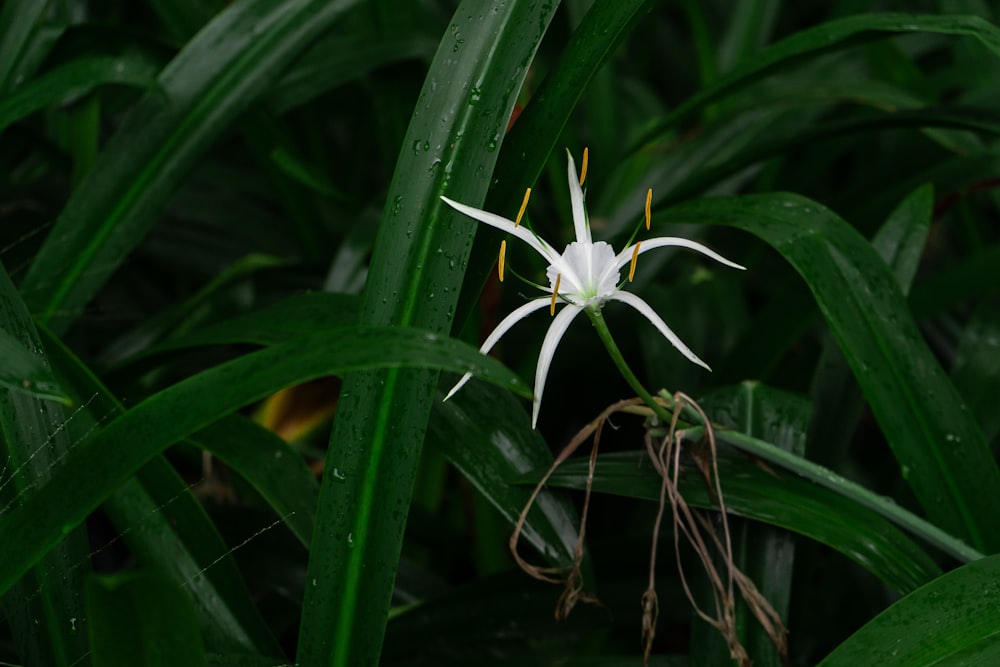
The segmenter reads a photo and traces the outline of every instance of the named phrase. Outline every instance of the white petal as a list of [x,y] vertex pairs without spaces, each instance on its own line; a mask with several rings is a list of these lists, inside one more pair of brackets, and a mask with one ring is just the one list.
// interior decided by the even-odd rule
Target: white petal
[[[536,310],[550,306],[551,300],[548,296],[527,302],[513,311],[502,320],[486,339],[480,349],[483,354],[488,353],[506,333],[519,321]],[[450,390],[443,400],[449,400],[471,377],[472,373],[466,373]]]
[[630,292],[618,291],[606,297],[630,305],[652,323],[668,341],[690,361],[711,371],[710,367],[692,352],[666,324],[652,308],[643,300]]
[[[674,246],[683,247],[697,251],[725,265],[745,271],[745,267],[727,259],[700,243],[679,237],[655,237],[641,241],[639,252],[641,254],[653,249],[668,246]],[[629,245],[616,257],[616,268],[620,270],[631,262],[634,245]]]
[[577,241],[583,243],[590,243],[592,240],[584,206],[584,198],[582,188],[579,181],[579,176],[571,153],[567,148],[568,166],[568,180],[571,199],[573,222]]
[[559,257],[559,253],[546,242],[524,226],[515,226],[514,222],[498,215],[459,203],[444,196],[440,196],[443,201],[456,210],[478,221],[515,236],[529,245],[549,263],[553,263]]
[[569,303],[554,318],[544,338],[536,368],[532,417],[532,428],[535,428],[540,410],[541,401],[547,374],[557,346],[571,322],[584,308]]

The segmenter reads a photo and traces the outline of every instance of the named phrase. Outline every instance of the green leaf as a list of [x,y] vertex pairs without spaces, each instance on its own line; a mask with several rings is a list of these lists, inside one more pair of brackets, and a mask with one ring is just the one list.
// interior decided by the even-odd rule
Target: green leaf
[[1000,656],[1000,556],[992,556],[952,571],[898,601],[846,640],[820,663],[820,667],[844,667],[862,664],[875,664],[893,667],[980,665],[996,664]]
[[952,380],[965,399],[971,411],[978,421],[988,442],[994,441],[1000,433],[1000,411],[996,410],[996,399],[1000,392],[1000,318],[1000,312],[995,299],[986,299],[976,310],[962,331],[951,374]]
[[[802,455],[805,449],[807,429],[811,405],[808,400],[753,382],[743,382],[738,387],[727,388],[711,393],[701,401],[702,407],[722,426],[737,429],[747,435],[771,442],[793,454]],[[729,525],[733,532],[733,550],[737,565],[754,583],[787,627],[796,552],[795,542],[790,534],[765,525],[734,521]],[[745,602],[741,600],[736,607],[736,625],[739,639],[747,650],[754,664],[760,667],[782,665],[782,657],[763,628],[753,617]],[[707,640],[716,658],[702,658],[702,664],[723,664],[729,657],[729,649],[716,629],[701,621],[695,621],[692,630],[692,644],[703,646]],[[703,634],[700,642],[696,636],[696,630]],[[724,498],[727,491],[723,486]]]
[[269,95],[271,107],[278,113],[283,113],[307,103],[318,95],[325,93],[357,77],[365,75],[378,68],[399,61],[433,55],[436,44],[426,36],[410,34],[383,34],[376,32],[368,34],[331,35],[318,42],[298,58],[292,67]]
[[60,386],[50,369],[19,341],[4,330],[0,328],[0,358],[3,362],[0,366],[0,386],[12,391],[22,392],[41,399],[58,401],[70,406],[70,399]]
[[36,29],[46,8],[47,3],[34,0],[10,0],[5,2],[0,13],[0,92],[6,92],[14,88],[17,70],[36,33]]
[[[797,477],[763,468],[734,453],[721,450],[719,460],[720,476],[727,506],[730,512],[797,532],[836,549],[900,592],[909,592],[938,576],[941,572],[932,559],[899,530],[873,512],[829,490]],[[635,452],[599,455],[593,489],[598,492],[655,501],[659,500],[661,479],[650,466],[638,466]],[[587,481],[588,461],[577,458],[563,464],[549,479],[549,487],[584,489]],[[717,510],[717,504],[709,494],[700,475],[681,478],[681,492],[690,505]],[[545,470],[536,470],[518,480],[534,484]]]
[[320,331],[331,330],[352,325],[356,322],[359,300],[355,295],[320,292],[310,292],[292,296],[249,313],[224,320],[172,338],[148,350],[147,354],[200,346],[245,343],[263,345],[270,345],[285,342]]
[[[104,501],[102,509],[118,530],[132,555],[139,562],[171,577],[186,590],[194,605],[202,636],[208,646],[216,650],[246,651],[255,650],[272,657],[281,655],[280,648],[261,617],[225,542],[186,483],[162,456],[155,456]],[[48,331],[43,331],[54,369],[82,406],[66,426],[75,441],[81,441],[97,429],[99,424],[125,412],[124,407],[63,344]]]
[[[45,352],[36,329],[24,304],[4,268],[0,265],[0,350],[3,366],[14,366],[5,372],[26,372],[41,383],[40,392],[28,393],[23,385],[14,390],[0,387],[0,503],[0,515],[9,516],[36,500],[42,487],[56,475],[62,460],[74,445],[64,425],[69,417],[63,405],[50,401],[56,388]],[[42,558],[25,564],[18,576],[35,566],[11,595],[3,597],[4,609],[21,655],[26,662],[64,667],[81,659],[86,654],[83,601],[83,578],[89,567],[87,534],[84,529],[66,531],[50,545],[54,548]],[[58,395],[68,404],[68,397],[58,388]],[[69,617],[78,619],[80,625],[68,622]],[[10,579],[12,585],[20,576]]]
[[92,575],[87,584],[87,608],[89,632],[94,667],[165,667],[206,665],[205,653],[192,606],[187,597],[174,581],[154,571],[142,571],[108,576]]
[[[831,336],[825,334],[821,355],[813,376],[811,393],[814,409],[809,430],[810,458],[822,465],[843,469],[839,464],[843,459],[863,408],[863,399],[849,367],[839,347]],[[893,271],[904,296],[908,294],[919,263],[930,228],[933,211],[933,188],[928,185],[917,189],[895,208],[872,240],[873,247]]]
[[97,86],[109,84],[127,85],[145,89],[154,88],[159,65],[139,56],[95,57],[72,61],[25,83],[12,94],[0,100],[0,132],[16,121],[34,112],[54,104],[85,93]]
[[326,332],[255,352],[195,375],[152,396],[102,428],[87,441],[76,446],[44,486],[39,487],[22,506],[0,517],[0,532],[9,538],[11,547],[0,553],[0,592],[6,591],[15,580],[144,464],[168,446],[249,403],[290,385],[328,375],[338,375],[361,369],[396,367],[407,365],[431,366],[460,373],[468,372],[510,388],[525,396],[531,393],[511,371],[463,343],[412,329],[360,328]]
[[212,297],[235,282],[262,271],[284,265],[284,261],[272,256],[253,253],[241,258],[218,273],[211,281],[189,297],[144,320],[137,326],[109,342],[98,363],[103,366],[112,366],[127,362],[149,350],[152,345],[169,336],[181,334],[192,327],[197,318],[199,309],[203,309]]
[[1000,474],[979,428],[920,335],[894,276],[866,240],[836,215],[812,201],[788,193],[702,200],[668,210],[671,221],[731,225],[754,233],[777,249],[805,279],[856,377],[915,495],[932,521],[985,551],[1000,549],[1000,525],[991,518],[1000,502]]
[[[417,326],[440,332],[449,330],[475,224],[443,205],[442,193],[471,204],[482,202],[516,97],[534,54],[557,6],[517,0],[484,10],[481,2],[466,0],[456,10],[428,72],[399,155],[375,245],[363,299],[360,322],[369,325]],[[323,479],[307,578],[317,584],[306,588],[297,662],[318,665],[377,665],[415,473],[439,376],[434,371],[390,371],[345,377],[331,440],[328,466],[334,465],[344,474],[344,480]]]
[[252,0],[231,5],[198,33],[160,74],[157,87],[137,103],[69,202],[30,268],[21,289],[31,309],[57,334],[65,329],[157,219],[163,206],[198,159],[269,86],[308,45],[358,0],[291,0],[276,6],[271,0]]
[[[299,454],[280,438],[270,431],[243,417],[232,415],[193,435],[191,439],[193,444],[208,451],[225,463],[246,480],[267,502],[306,548],[310,546],[314,525],[315,508],[319,493],[319,484]],[[336,477],[341,473],[335,468],[327,470],[325,474]]]
[[[535,430],[531,429],[524,409],[510,395],[482,383],[472,382],[449,401],[435,403],[427,434],[427,444],[440,450],[513,526],[529,499],[530,489],[512,485],[510,480],[533,469],[551,465],[552,457],[547,444]],[[542,491],[522,531],[523,540],[533,546],[554,566],[565,566],[572,562],[577,539],[578,517],[569,502]]]
[[639,145],[651,142],[678,123],[689,118],[711,103],[746,86],[772,72],[806,58],[813,58],[848,45],[904,33],[924,32],[975,37],[995,55],[1000,56],[1000,29],[979,17],[878,13],[868,13],[849,16],[800,31],[761,51],[743,65],[723,76],[688,99],[650,129]]

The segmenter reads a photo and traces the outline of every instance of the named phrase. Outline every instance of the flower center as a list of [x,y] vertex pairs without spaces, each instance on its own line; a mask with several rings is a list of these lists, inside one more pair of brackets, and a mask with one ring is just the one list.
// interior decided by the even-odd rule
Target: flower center
[[[597,302],[602,302],[617,290],[620,274],[616,266],[615,253],[609,244],[603,241],[594,243],[582,242],[577,241],[569,244],[561,257],[560,266],[552,265],[546,271],[552,289],[568,300],[579,305],[593,305]],[[556,287],[559,279],[561,287]]]

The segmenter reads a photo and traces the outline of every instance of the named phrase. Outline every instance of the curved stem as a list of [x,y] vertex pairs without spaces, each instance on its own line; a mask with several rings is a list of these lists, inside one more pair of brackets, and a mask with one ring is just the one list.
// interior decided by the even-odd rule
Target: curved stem
[[644,402],[651,408],[658,419],[667,424],[671,421],[672,416],[668,410],[648,392],[629,367],[614,340],[600,311],[588,308],[584,310],[590,318],[600,339],[605,346],[615,364],[629,385]]

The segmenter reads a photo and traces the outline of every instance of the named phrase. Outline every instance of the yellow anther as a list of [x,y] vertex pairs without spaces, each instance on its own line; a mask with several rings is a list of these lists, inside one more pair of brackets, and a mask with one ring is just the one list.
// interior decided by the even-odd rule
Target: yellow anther
[[498,274],[500,282],[503,282],[504,278],[505,259],[506,245],[506,240],[501,241],[500,249],[498,267]]
[[531,189],[529,186],[526,190],[521,207],[515,220],[515,228],[519,225],[527,206],[530,197]]
[[641,242],[638,242],[634,247],[631,260],[628,280],[631,282],[633,281],[635,270]]
[[589,150],[585,146],[583,154],[581,171],[580,178],[580,185],[583,185],[586,177],[588,165]]
[[647,193],[645,205],[645,224],[646,230],[650,229],[651,212],[650,212],[652,192],[651,187]]
[[561,274],[557,274],[557,276],[554,289],[553,289],[550,307],[550,316],[554,316],[557,297],[560,284],[561,280]]

